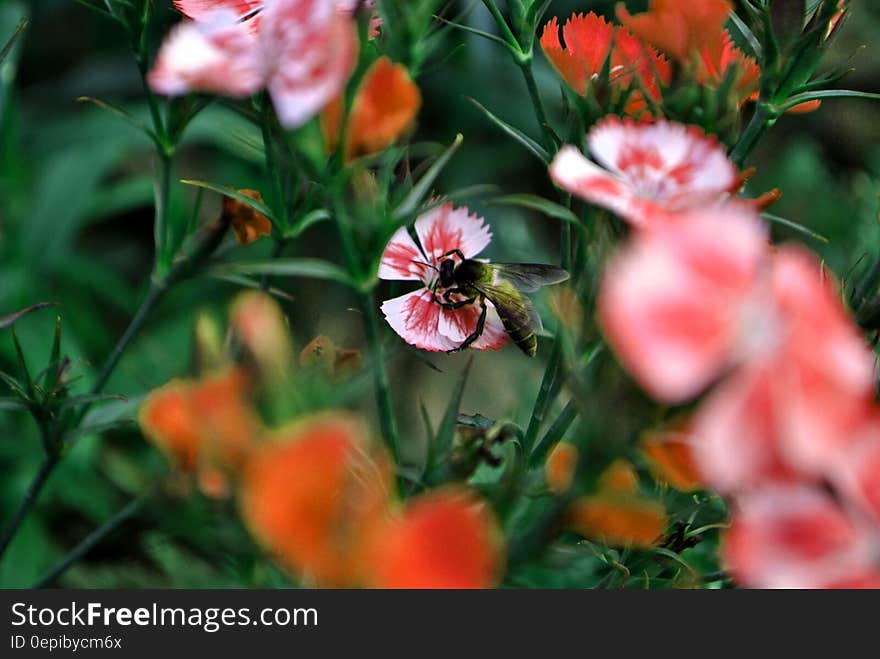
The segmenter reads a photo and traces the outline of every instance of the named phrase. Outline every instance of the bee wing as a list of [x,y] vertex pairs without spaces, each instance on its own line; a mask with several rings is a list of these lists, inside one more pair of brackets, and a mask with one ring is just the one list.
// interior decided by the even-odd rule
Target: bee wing
[[527,293],[537,291],[541,286],[559,283],[568,279],[570,274],[565,270],[554,266],[539,264],[505,263],[493,263],[489,266],[502,278],[510,282],[517,290]]
[[509,334],[518,332],[531,333],[538,333],[544,330],[540,316],[529,299],[522,295],[512,282],[503,281],[498,284],[475,284],[474,288],[491,301],[498,313]]

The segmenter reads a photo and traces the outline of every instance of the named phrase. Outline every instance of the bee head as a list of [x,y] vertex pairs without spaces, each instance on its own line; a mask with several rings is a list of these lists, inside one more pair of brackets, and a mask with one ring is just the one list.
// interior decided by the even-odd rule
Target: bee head
[[448,288],[454,285],[455,281],[454,276],[454,272],[456,265],[454,259],[448,258],[440,262],[439,271],[440,285],[444,288]]

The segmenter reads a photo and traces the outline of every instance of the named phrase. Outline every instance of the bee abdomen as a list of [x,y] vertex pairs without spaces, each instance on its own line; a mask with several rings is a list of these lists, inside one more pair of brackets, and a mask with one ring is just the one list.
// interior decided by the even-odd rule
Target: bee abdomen
[[537,350],[537,338],[534,332],[527,327],[516,327],[511,324],[506,322],[502,319],[505,329],[513,342],[526,354],[531,357],[535,357]]

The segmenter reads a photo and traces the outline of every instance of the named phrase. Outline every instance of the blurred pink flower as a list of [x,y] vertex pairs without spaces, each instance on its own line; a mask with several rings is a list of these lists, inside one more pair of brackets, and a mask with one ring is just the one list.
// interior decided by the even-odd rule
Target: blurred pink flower
[[[469,212],[467,208],[454,208],[450,202],[422,214],[415,222],[415,230],[425,254],[420,251],[405,227],[398,228],[386,247],[381,260],[378,276],[386,280],[412,280],[421,282],[425,285],[417,290],[384,302],[381,308],[389,324],[405,341],[419,348],[430,351],[449,351],[458,348],[467,337],[475,331],[481,311],[479,304],[473,303],[454,310],[444,308],[436,301],[433,289],[437,282],[439,263],[446,258],[458,260],[458,256],[448,256],[452,250],[460,250],[466,259],[473,259],[489,244],[492,234],[482,218]],[[500,318],[489,301],[484,333],[469,347],[480,350],[497,349],[507,343],[507,336]],[[437,288],[436,296],[441,298],[446,289]],[[452,301],[462,300],[460,295],[452,294]]]
[[793,588],[878,587],[880,576],[875,559],[877,537],[857,520],[852,518],[823,490],[802,485],[779,485],[754,491],[738,499],[733,509],[731,526],[724,538],[722,550],[725,562],[738,584],[758,588]]
[[767,254],[766,234],[755,211],[747,206],[728,204],[684,213],[661,231],[641,232],[608,263],[603,279],[598,304],[600,324],[608,340],[629,372],[654,398],[671,403],[682,402],[698,394],[725,371],[771,338],[767,334],[769,327],[762,310],[761,269]]
[[555,183],[574,195],[610,210],[635,226],[650,225],[658,215],[707,205],[724,199],[738,184],[737,170],[715,138],[705,135],[699,128],[661,120],[645,124],[612,116],[597,123],[586,138],[589,148],[599,165],[588,159],[574,146],[563,146],[550,166],[550,174]]
[[355,64],[357,49],[357,39],[352,19],[337,9],[335,0],[268,0],[260,3],[200,0],[180,0],[177,7],[196,18],[176,26],[166,40],[148,77],[149,84],[158,93],[173,96],[195,91],[245,97],[265,88],[269,91],[281,124],[291,128],[299,126],[313,116],[342,91]]
[[810,480],[823,480],[852,449],[871,418],[874,377],[874,358],[844,309],[829,277],[823,272],[817,259],[801,248],[785,247],[771,257],[769,296],[763,304],[772,320],[772,341],[766,350],[753,354],[750,363],[717,387],[698,411],[695,423],[696,459],[704,479],[721,492],[738,492],[771,480],[800,478]]

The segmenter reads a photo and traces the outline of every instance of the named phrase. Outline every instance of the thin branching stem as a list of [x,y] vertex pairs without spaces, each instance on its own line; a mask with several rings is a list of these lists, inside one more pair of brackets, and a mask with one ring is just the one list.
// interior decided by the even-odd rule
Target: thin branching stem
[[139,513],[148,500],[151,493],[148,492],[134,499],[89,535],[69,552],[45,575],[34,584],[32,588],[42,588],[50,586],[69,568],[84,557],[98,544],[115,531],[124,523]]
[[0,557],[2,557],[21,525],[30,509],[34,504],[48,479],[54,470],[59,458],[58,453],[54,451],[46,455],[40,468],[27,490],[24,497],[10,519],[6,524],[0,537]]

